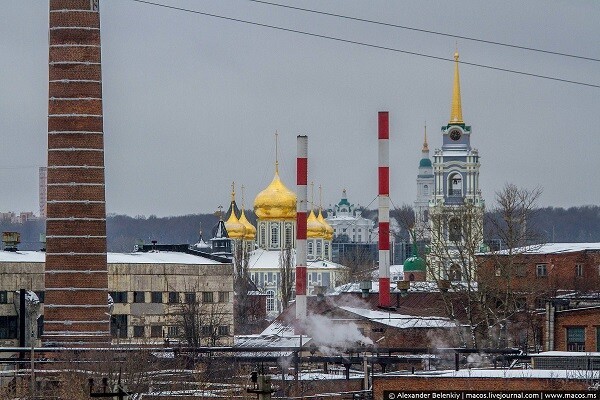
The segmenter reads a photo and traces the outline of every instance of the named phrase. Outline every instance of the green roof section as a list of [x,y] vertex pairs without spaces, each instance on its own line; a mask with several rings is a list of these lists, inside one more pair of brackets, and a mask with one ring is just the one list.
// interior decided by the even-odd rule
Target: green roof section
[[405,260],[404,263],[403,268],[404,272],[426,272],[426,265],[425,260],[420,257],[416,256],[413,255]]
[[424,158],[420,160],[419,167],[432,167],[432,163],[430,159],[428,158]]

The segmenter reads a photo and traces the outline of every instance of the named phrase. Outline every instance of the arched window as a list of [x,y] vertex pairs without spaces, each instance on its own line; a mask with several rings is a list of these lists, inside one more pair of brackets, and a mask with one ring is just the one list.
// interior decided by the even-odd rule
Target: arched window
[[265,247],[266,247],[266,228],[265,223],[261,223],[260,228],[259,245]]
[[316,255],[317,257],[321,257],[322,255],[322,244],[321,240],[317,240],[316,243]]
[[452,218],[449,222],[448,230],[449,232],[449,241],[454,242],[460,242],[462,239],[462,224],[460,219],[458,218]]
[[414,281],[415,279],[415,277],[413,273],[412,272],[409,276],[409,281]]
[[329,255],[329,243],[326,242],[324,246],[324,258],[328,260],[329,260],[330,256]]
[[449,176],[448,187],[448,196],[453,197],[461,197],[462,195],[462,176],[458,173],[453,173]]
[[423,188],[423,194],[425,195],[429,195],[429,187],[428,185],[424,185]]
[[308,242],[307,240],[307,251],[308,255],[313,255],[314,249],[314,245],[313,240],[309,240]]
[[279,247],[279,225],[276,223],[272,223],[271,226],[271,234],[270,247],[273,248]]
[[285,248],[291,248],[292,246],[292,224],[288,223],[286,223],[285,226],[285,235],[284,244]]
[[275,292],[272,290],[268,290],[266,291],[267,297],[267,301],[266,310],[267,312],[274,311],[275,311]]
[[462,279],[462,274],[460,265],[456,264],[454,264],[450,267],[448,276],[449,280],[454,281],[461,281]]

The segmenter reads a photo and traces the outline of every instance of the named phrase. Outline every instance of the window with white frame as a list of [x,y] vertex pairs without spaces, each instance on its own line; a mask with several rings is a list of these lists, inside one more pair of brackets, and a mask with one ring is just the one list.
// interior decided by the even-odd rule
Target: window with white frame
[[267,297],[266,302],[267,300],[266,309],[267,307],[267,312],[274,311],[275,309],[275,292],[272,290],[268,290],[267,292],[266,290]]
[[271,240],[270,247],[279,247],[279,226],[277,223],[273,223],[272,225],[271,223]]
[[575,276],[578,277],[583,277],[583,265],[581,264],[576,264],[575,267]]

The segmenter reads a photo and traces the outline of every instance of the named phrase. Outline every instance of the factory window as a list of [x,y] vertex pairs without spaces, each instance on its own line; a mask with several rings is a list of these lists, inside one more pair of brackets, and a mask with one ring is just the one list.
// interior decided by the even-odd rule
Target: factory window
[[151,331],[150,333],[152,338],[162,338],[163,334],[162,326],[158,325],[153,325],[155,326],[151,326]]
[[145,292],[141,291],[134,291],[134,303],[144,303],[145,301]]
[[111,317],[111,325],[110,327],[111,331],[111,335],[114,337],[123,338],[127,338],[127,320],[128,316],[124,314],[113,314]]
[[221,336],[229,336],[229,326],[225,325],[218,327],[218,335]]
[[167,329],[167,337],[171,338],[175,338],[179,337],[179,327],[177,326],[168,326]]
[[168,301],[170,304],[179,303],[179,296],[178,292],[169,292],[168,295]]
[[145,328],[142,324],[141,326],[134,326],[133,329],[133,337],[138,338],[144,337],[145,335]]
[[202,292],[202,302],[205,303],[212,303],[214,302],[213,293],[214,292]]
[[567,351],[574,351],[578,352],[581,351],[585,351],[585,331],[584,327],[568,327],[567,330]]
[[0,339],[17,339],[17,316],[0,316]]
[[184,294],[185,302],[186,303],[188,304],[192,304],[196,302],[196,293],[192,292],[188,292]]
[[0,304],[4,304],[8,303],[8,292],[6,291],[0,291]]
[[225,303],[229,302],[229,292],[219,292],[218,295],[218,299],[219,303]]
[[267,311],[274,311],[275,309],[275,293],[273,290],[269,290],[266,292],[267,296]]
[[43,325],[44,327],[44,317],[42,314],[37,320],[37,338],[41,338],[44,332]]
[[151,303],[159,303],[159,304],[163,302],[162,297],[162,292],[151,292]]
[[515,272],[516,276],[521,277],[525,277],[527,274],[527,269],[525,264],[517,264],[515,267]]
[[583,265],[581,264],[576,264],[575,267],[575,276],[578,277],[583,277]]
[[127,303],[127,292],[123,291],[114,291],[109,293],[113,299],[113,302],[116,303]]
[[539,277],[546,277],[547,275],[547,265],[545,264],[538,264],[536,267],[536,276]]
[[206,336],[210,336],[212,333],[212,327],[209,325],[204,325],[202,326],[201,327],[201,336],[206,337]]

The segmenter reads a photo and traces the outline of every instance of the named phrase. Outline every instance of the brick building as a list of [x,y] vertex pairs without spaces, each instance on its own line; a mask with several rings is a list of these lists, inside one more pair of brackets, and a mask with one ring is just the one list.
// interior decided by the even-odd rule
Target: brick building
[[543,308],[543,298],[554,297],[560,291],[588,292],[597,290],[600,286],[600,243],[550,243],[542,245],[535,245],[524,248],[514,249],[510,255],[508,250],[479,255],[478,280],[498,285],[509,284],[513,290],[542,297],[542,301],[538,302],[537,308]]
[[544,350],[551,351],[592,352],[600,352],[600,291],[583,296],[574,294],[561,296],[547,301],[546,305],[544,325]]

